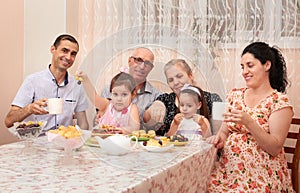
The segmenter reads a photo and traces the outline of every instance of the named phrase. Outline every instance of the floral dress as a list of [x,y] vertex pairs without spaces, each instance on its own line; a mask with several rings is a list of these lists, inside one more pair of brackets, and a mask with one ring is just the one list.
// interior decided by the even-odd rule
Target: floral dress
[[[284,192],[289,193],[294,191],[292,187],[291,179],[287,168],[287,164],[283,148],[281,151],[276,157],[272,156],[259,147],[250,132],[245,127],[245,126],[233,123],[228,123],[229,135],[222,151],[220,160],[215,165],[209,180],[208,181],[208,192],[253,192],[257,193],[268,192],[273,193]],[[244,95],[246,88],[240,89],[233,89],[231,93],[228,95],[227,99],[231,107],[246,111],[267,133],[269,130],[268,119],[272,112],[287,107],[291,107],[289,103],[286,95],[275,90],[272,94],[262,101],[256,106],[252,108],[246,106],[244,102]]]

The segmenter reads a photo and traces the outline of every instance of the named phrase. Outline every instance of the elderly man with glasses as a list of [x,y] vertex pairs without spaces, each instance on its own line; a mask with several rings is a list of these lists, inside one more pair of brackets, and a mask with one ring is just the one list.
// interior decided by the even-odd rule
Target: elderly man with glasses
[[[138,47],[128,59],[129,73],[131,75],[132,75],[136,82],[137,86],[137,94],[135,98],[134,98],[132,102],[138,105],[140,115],[141,125],[141,129],[145,129],[142,122],[143,118],[143,114],[146,108],[146,107],[150,106],[155,99],[162,93],[154,87],[147,81],[147,77],[150,72],[153,68],[154,56],[153,52],[149,49],[144,47]],[[109,90],[110,85],[109,85],[102,91],[101,96],[105,98],[111,98],[111,94]]]

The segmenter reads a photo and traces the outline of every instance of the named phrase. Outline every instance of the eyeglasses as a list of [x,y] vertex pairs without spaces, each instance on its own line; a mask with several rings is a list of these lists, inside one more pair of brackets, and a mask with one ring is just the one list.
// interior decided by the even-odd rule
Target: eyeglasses
[[144,64],[146,67],[151,68],[154,66],[152,62],[151,64],[151,62],[147,60],[143,60],[142,58],[138,57],[131,56],[131,58],[133,58],[135,63],[139,65]]

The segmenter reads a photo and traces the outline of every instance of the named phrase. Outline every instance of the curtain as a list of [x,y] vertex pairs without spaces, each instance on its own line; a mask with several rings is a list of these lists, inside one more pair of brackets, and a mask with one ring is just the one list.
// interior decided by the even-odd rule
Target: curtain
[[177,58],[186,59],[192,68],[198,83],[205,90],[218,93],[224,100],[230,88],[244,86],[244,81],[241,76],[240,55],[245,46],[254,41],[265,41],[272,46],[277,45],[282,50],[287,61],[289,77],[292,85],[287,92],[294,106],[296,114],[300,112],[299,102],[300,98],[297,94],[300,76],[296,72],[300,71],[299,63],[300,33],[300,15],[299,0],[150,0],[79,0],[79,21],[78,26],[81,49],[80,54],[80,67],[87,72],[99,92],[122,67],[126,67],[128,59],[133,49],[140,46],[149,47],[154,53],[155,57],[154,68],[149,76],[149,80],[156,86],[167,90],[163,67],[170,59]]

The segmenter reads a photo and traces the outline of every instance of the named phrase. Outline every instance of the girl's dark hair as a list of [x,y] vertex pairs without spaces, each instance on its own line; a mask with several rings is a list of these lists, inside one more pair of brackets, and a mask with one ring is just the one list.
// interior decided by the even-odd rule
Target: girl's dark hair
[[112,78],[110,86],[110,92],[112,92],[112,90],[114,87],[123,85],[130,90],[132,94],[135,94],[136,83],[133,77],[129,74],[124,72],[121,72],[119,73],[115,76]]
[[197,98],[197,102],[201,102],[202,104],[201,108],[199,109],[197,113],[204,116],[209,120],[209,113],[208,108],[204,95],[204,91],[200,88],[196,86],[191,86],[199,90],[199,91],[201,95],[200,97],[199,94],[191,89],[185,89],[180,91],[180,94],[185,93],[192,95],[196,100]]
[[77,45],[79,51],[79,45],[76,39],[72,36],[68,34],[63,34],[59,36],[58,36],[54,42],[53,45],[56,49],[59,45],[60,45],[61,41],[66,40],[70,41],[70,42],[78,44]]
[[279,49],[275,47],[271,47],[267,44],[263,42],[255,42],[248,45],[244,50],[243,49],[242,56],[247,53],[250,53],[264,65],[267,61],[271,61],[271,67],[269,73],[269,80],[272,88],[277,90],[277,91],[285,93],[286,91],[286,87],[287,87],[289,83],[287,77],[287,70],[286,63]]

